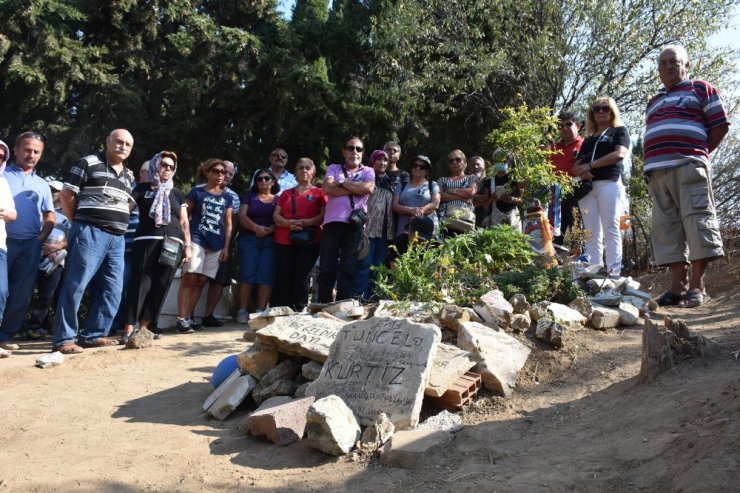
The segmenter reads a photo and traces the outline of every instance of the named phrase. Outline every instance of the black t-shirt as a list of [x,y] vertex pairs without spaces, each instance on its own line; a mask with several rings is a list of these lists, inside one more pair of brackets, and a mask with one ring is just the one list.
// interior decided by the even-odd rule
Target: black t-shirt
[[132,196],[139,207],[140,220],[135,234],[134,241],[146,239],[152,239],[163,238],[165,235],[183,240],[183,235],[180,223],[180,218],[185,200],[184,194],[176,189],[172,189],[169,194],[171,216],[169,224],[157,228],[152,217],[150,217],[150,212],[153,201],[157,191],[151,189],[151,183],[148,182],[137,185],[132,192]]
[[[630,140],[628,131],[625,126],[608,128],[603,135],[601,133],[587,137],[584,141],[578,154],[577,161],[582,159],[590,163],[592,154],[594,155],[594,160],[598,159],[614,151],[618,145],[629,148],[630,144]],[[591,170],[595,180],[603,180],[616,181],[620,176],[623,164],[623,159],[607,167],[599,167]],[[597,147],[594,154],[594,146]]]
[[[490,193],[496,193],[495,187],[504,186],[506,193],[513,197],[520,197],[520,191],[518,186],[514,183],[509,184],[509,174],[501,176],[497,175],[494,176],[494,188]],[[504,213],[508,213],[518,206],[513,203],[505,202],[501,200],[497,200],[496,205],[497,209]]]
[[390,177],[392,182],[399,180],[402,185],[407,184],[410,180],[410,174],[406,171],[398,169],[394,171],[386,171],[386,175]]

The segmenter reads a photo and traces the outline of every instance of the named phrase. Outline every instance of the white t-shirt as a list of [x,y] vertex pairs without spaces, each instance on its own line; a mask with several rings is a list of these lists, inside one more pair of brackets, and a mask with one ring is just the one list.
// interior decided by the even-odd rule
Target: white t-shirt
[[[8,183],[4,176],[0,176],[0,208],[9,211],[15,212],[15,206],[12,193]],[[7,252],[7,246],[6,241],[7,235],[5,227],[5,221],[0,219],[0,250]]]

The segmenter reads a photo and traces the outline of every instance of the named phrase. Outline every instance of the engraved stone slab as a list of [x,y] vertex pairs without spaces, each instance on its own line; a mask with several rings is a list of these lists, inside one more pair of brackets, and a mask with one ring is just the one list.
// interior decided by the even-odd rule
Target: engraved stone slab
[[279,317],[273,323],[257,332],[256,341],[262,343],[273,343],[280,352],[292,355],[304,356],[316,361],[324,362],[329,355],[329,350],[336,336],[345,324],[326,319],[300,315],[299,316]]
[[429,396],[440,397],[449,389],[457,378],[464,374],[477,364],[470,353],[448,344],[439,343],[432,365],[430,377],[424,393]]
[[342,327],[331,348],[330,354],[318,379],[308,386],[307,395],[322,397],[334,394],[340,397],[354,412],[361,424],[370,426],[381,412],[385,412],[398,429],[410,428],[418,424],[424,393],[429,377],[436,350],[441,338],[441,331],[436,325],[419,323],[396,317],[376,317],[363,321],[355,322]]

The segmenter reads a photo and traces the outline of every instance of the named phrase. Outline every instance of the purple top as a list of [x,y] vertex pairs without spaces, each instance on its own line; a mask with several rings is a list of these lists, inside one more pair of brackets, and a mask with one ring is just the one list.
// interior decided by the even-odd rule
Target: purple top
[[[345,181],[352,182],[375,182],[375,174],[372,167],[361,165],[353,170],[347,170],[347,178],[345,178],[343,171],[343,165],[337,164],[333,164],[328,167],[325,177],[333,177],[335,182]],[[328,196],[323,225],[332,222],[341,222],[348,223],[352,208],[350,201],[349,196]],[[370,194],[363,195],[353,195],[355,209],[360,208],[367,212],[367,202]]]
[[[276,195],[271,203],[264,203],[259,199],[257,195],[246,194],[241,203],[248,206],[247,215],[254,223],[260,226],[267,227],[274,225],[273,214],[278,197]],[[242,227],[241,230],[243,233],[254,234],[254,232],[247,230]]]

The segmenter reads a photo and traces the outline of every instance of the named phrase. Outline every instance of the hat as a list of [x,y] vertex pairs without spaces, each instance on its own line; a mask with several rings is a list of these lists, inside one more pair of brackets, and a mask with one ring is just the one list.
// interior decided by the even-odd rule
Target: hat
[[425,162],[430,169],[431,169],[432,166],[430,158],[425,155],[419,154],[414,158],[412,162],[415,161],[419,160]]
[[420,238],[424,240],[429,240],[434,238],[434,222],[430,217],[426,216],[416,216],[411,220],[410,225],[410,231],[415,232],[418,236]]
[[63,184],[61,181],[57,180],[51,180],[48,182],[50,187],[53,191],[60,192],[63,188]]

